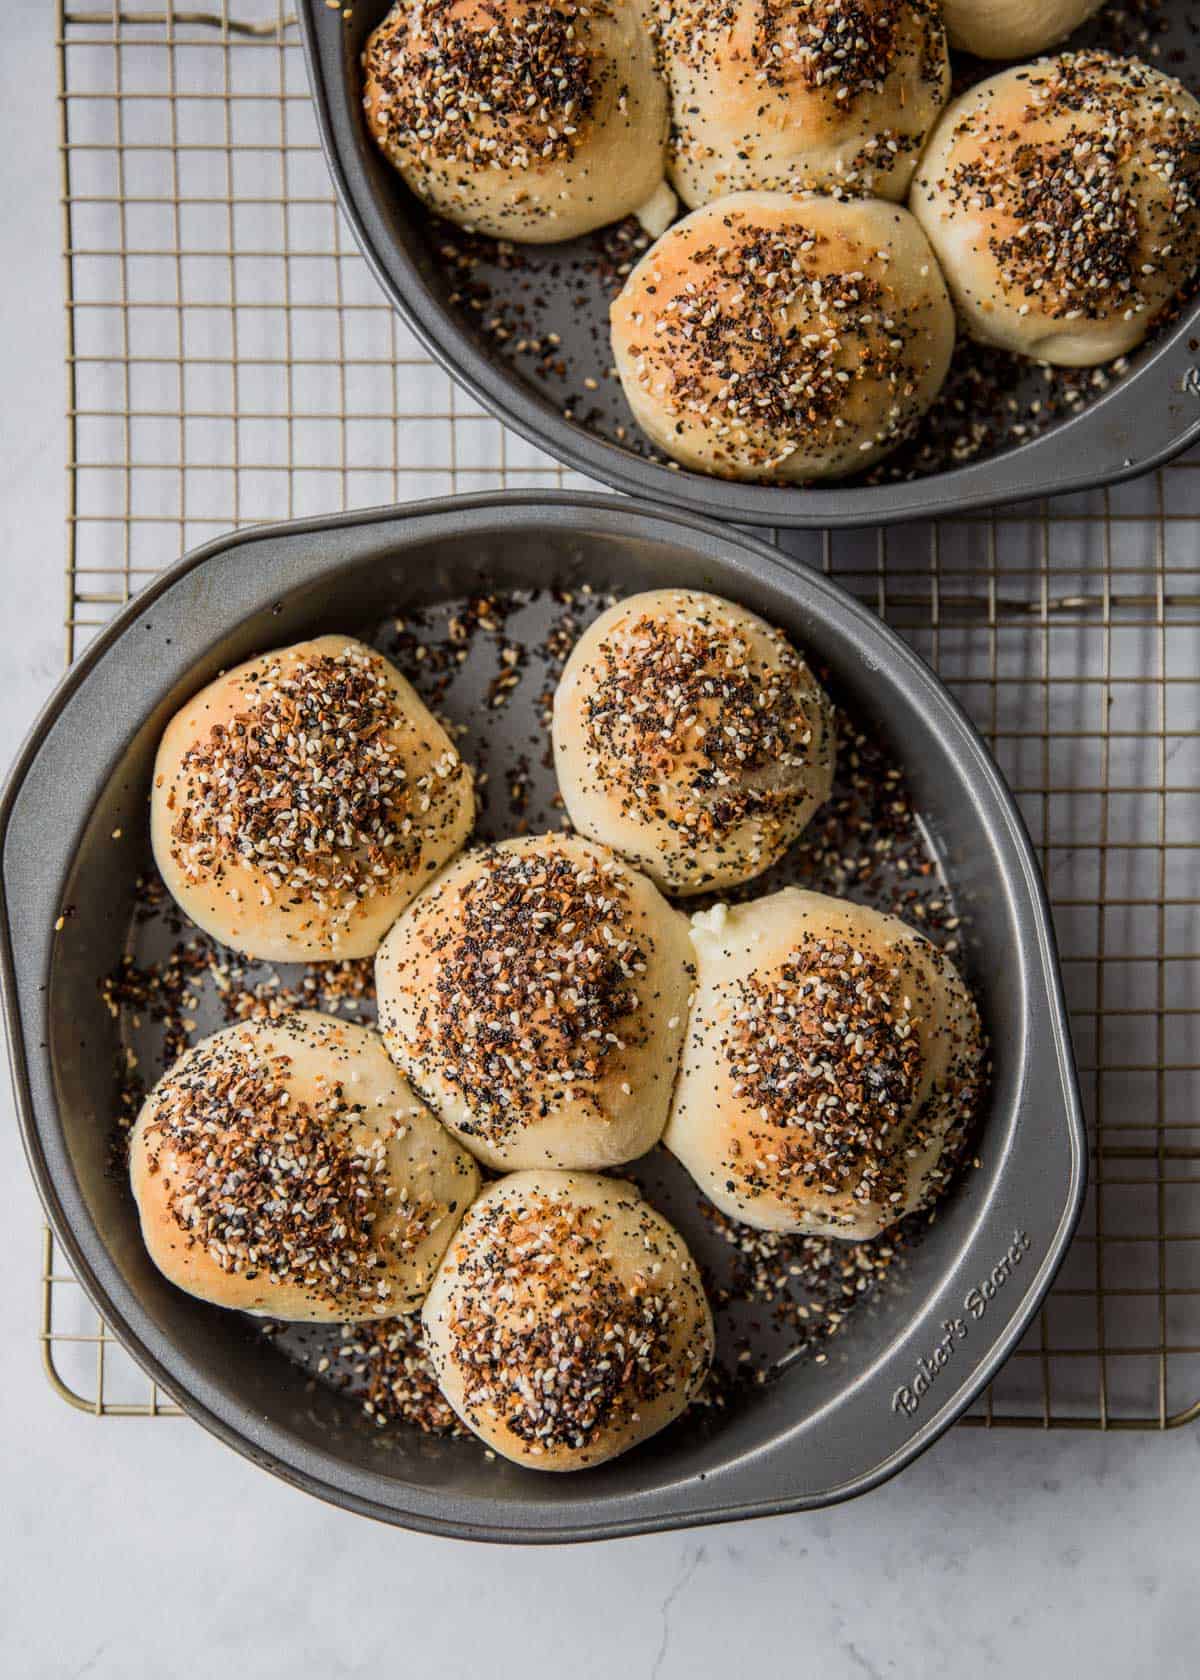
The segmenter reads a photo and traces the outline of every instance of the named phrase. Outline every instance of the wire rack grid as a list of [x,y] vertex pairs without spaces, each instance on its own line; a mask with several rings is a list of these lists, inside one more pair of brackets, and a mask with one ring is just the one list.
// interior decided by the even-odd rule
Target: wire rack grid
[[[1166,1429],[1200,1414],[1200,993],[1199,456],[1117,490],[901,530],[779,535],[788,553],[833,575],[886,617],[942,675],[988,736],[1026,814],[1051,889],[1091,1130],[1092,1176],[1085,1219],[1046,1309],[968,1421],[991,1426]],[[69,429],[66,657],[73,660],[99,626],[166,562],[231,525],[462,491],[521,485],[585,485],[478,409],[427,356],[384,301],[339,218],[314,127],[296,28],[278,0],[222,0],[208,11],[111,5],[85,10],[58,0]],[[42,1351],[53,1386],[70,1403],[103,1416],[175,1413],[96,1317],[44,1234]]]

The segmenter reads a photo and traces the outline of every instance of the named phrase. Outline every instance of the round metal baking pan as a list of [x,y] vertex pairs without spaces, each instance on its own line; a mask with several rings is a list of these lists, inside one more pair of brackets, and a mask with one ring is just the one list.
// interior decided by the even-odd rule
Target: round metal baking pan
[[[608,376],[607,299],[587,240],[561,246],[521,248],[521,266],[483,259],[494,306],[511,312],[518,334],[556,334],[561,347],[549,360],[570,359],[572,386],[564,386],[558,373],[507,357],[485,329],[493,304],[475,314],[461,302],[460,276],[443,258],[446,230],[433,222],[371,142],[362,113],[360,56],[368,35],[390,8],[389,0],[359,0],[344,14],[317,0],[298,0],[297,8],[319,129],[339,201],[365,257],[402,317],[449,373],[500,420],[563,463],[614,488],[748,525],[787,528],[875,525],[964,512],[997,504],[1087,489],[1145,473],[1200,440],[1200,301],[1131,361],[1130,370],[1074,417],[1060,421],[1038,438],[964,466],[905,482],[792,489],[732,483],[674,469],[635,450],[637,432],[618,388]],[[1164,0],[1154,44],[1157,63],[1175,75],[1200,80],[1200,43],[1185,0]],[[1030,365],[1024,377],[1022,405],[1028,412],[1042,394],[1039,370]],[[1103,26],[1099,22],[1073,39],[1085,42]],[[594,420],[580,412],[582,398],[596,410]]]
[[[862,1492],[910,1462],[978,1395],[1029,1323],[1063,1255],[1080,1210],[1087,1154],[1051,930],[1037,867],[1012,799],[977,734],[931,672],[873,615],[824,577],[788,567],[771,548],[707,521],[616,498],[535,493],[455,500],[247,531],[208,544],[152,583],[82,655],[37,722],[0,801],[0,972],[18,1104],[28,1156],[51,1221],[82,1284],[135,1359],[195,1418],[262,1466],[345,1507],[420,1529],[504,1541],[588,1539],[818,1506]],[[995,1066],[974,1169],[963,1173],[886,1293],[844,1323],[823,1361],[798,1358],[726,1416],[693,1416],[620,1460],[574,1477],[546,1477],[486,1459],[472,1443],[373,1430],[355,1401],[313,1382],[251,1322],[177,1293],[148,1262],[123,1176],[111,1170],[120,1036],[98,986],[125,950],[141,872],[149,865],[146,807],[154,750],[168,715],[218,671],[264,649],[329,629],[360,630],[478,590],[541,590],[552,583],[622,593],[658,584],[714,588],[780,624],[826,670],[846,706],[883,727],[968,932],[962,956],[981,1002]]]

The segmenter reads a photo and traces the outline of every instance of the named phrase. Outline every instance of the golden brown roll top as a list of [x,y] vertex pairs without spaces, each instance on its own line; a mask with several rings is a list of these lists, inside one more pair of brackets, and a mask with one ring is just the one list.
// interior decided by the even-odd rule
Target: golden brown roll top
[[804,661],[781,633],[736,604],[699,591],[664,589],[633,596],[607,610],[585,631],[567,663],[554,699],[553,740],[556,774],[567,810],[576,829],[636,862],[665,892],[682,896],[746,882],[778,860],[830,793],[835,755],[832,709]]
[[401,0],[370,38],[364,56],[364,105],[377,144],[423,202],[462,226],[501,238],[541,243],[571,238],[638,210],[657,195],[671,201],[664,185],[668,106],[640,0]]
[[1027,58],[1057,44],[1100,9],[1105,0],[941,0],[946,29],[952,46],[986,58]]
[[947,110],[930,141],[913,190],[912,207],[937,253],[966,330],[980,342],[1063,366],[1090,366],[1129,352],[1144,339],[1158,316],[1200,264],[1200,105],[1178,82],[1137,61],[1089,51],[1003,72],[971,90]]
[[224,674],[188,702],[168,725],[156,759],[151,804],[154,858],[172,896],[196,924],[236,951],[273,961],[370,956],[400,910],[465,841],[475,818],[471,775],[447,734],[399,672],[371,648],[345,636],[329,635],[259,656]]
[[445,1397],[465,1424],[495,1451],[525,1467],[548,1471],[575,1470],[599,1465],[654,1434],[680,1415],[702,1386],[713,1355],[712,1320],[695,1264],[678,1233],[627,1183],[589,1173],[519,1172],[494,1183],[473,1206],[451,1247],[422,1311],[427,1347]]
[[410,1311],[422,1301],[452,1234],[480,1185],[477,1165],[418,1100],[391,1062],[377,1033],[305,1010],[270,1022],[238,1024],[207,1038],[185,1053],[150,1092],[130,1139],[130,1173],[144,1239],[153,1262],[177,1287],[217,1305],[289,1320],[352,1322]]
[[665,1142],[723,1213],[762,1230],[810,1232],[849,1238],[872,1237],[931,1199],[945,1179],[948,1159],[975,1117],[981,1086],[981,1032],[972,998],[951,961],[898,918],[822,895],[790,888],[746,905],[718,908],[692,920],[700,977]]
[[876,200],[847,201],[745,192],[706,206],[679,222],[642,257],[611,309],[613,355],[636,421],[658,447],[685,466],[726,478],[796,482],[841,476],[867,468],[896,446],[935,399],[948,370],[955,330],[952,306],[928,242],[907,210]]
[[795,192],[812,189],[903,200],[921,149],[950,92],[950,72],[938,0],[723,0],[658,0],[656,12],[661,55],[672,93],[671,178],[685,203],[693,207],[730,194],[755,189]]
[[661,1136],[679,1057],[693,970],[686,920],[664,901],[653,885],[607,849],[566,834],[512,840],[470,852],[447,869],[398,921],[376,959],[380,1025],[391,1054],[448,1127],[485,1163],[500,1170],[529,1167],[601,1167],[635,1159]]

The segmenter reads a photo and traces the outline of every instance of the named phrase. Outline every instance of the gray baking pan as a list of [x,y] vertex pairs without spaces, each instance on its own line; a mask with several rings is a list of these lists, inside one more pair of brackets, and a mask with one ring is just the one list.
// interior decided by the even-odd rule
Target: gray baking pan
[[[643,444],[611,369],[606,307],[617,286],[614,264],[629,251],[620,245],[620,230],[554,247],[499,247],[486,240],[469,241],[429,216],[374,147],[362,116],[360,58],[365,39],[390,8],[389,0],[358,0],[344,15],[321,0],[299,0],[297,9],[321,137],[342,209],[375,275],[409,325],[447,370],[499,419],[569,466],[617,489],[747,524],[785,528],[872,525],[944,514],[1114,482],[1156,467],[1200,438],[1200,304],[1194,304],[1131,362],[1129,372],[1031,442],[984,452],[972,463],[904,481],[804,489],[734,484],[672,469]],[[971,372],[979,353],[967,350],[961,401],[946,404],[936,454],[948,461],[974,422],[1017,415],[1027,436],[1043,424],[1053,396],[1040,368],[993,356],[981,382]],[[1141,32],[1122,22],[1118,6],[1073,38],[1073,45],[1093,40],[1153,55],[1156,65],[1200,85],[1200,38],[1188,0],[1163,0]],[[1075,391],[1074,402],[1093,390],[1090,383]]]
[[[82,655],[34,726],[0,802],[0,958],[14,1082],[29,1161],[56,1233],[95,1305],[146,1371],[196,1419],[258,1464],[339,1505],[417,1529],[505,1542],[591,1539],[819,1506],[863,1492],[911,1462],[979,1393],[1028,1326],[1062,1258],[1080,1211],[1087,1154],[1052,934],[1037,866],[1012,798],[974,729],[926,666],[868,611],[826,578],[787,566],[769,547],[706,520],[612,497],[534,493],[446,501],[246,531],[192,553],[147,588]],[[487,591],[523,591],[531,613],[550,603],[662,585],[703,586],[738,600],[784,628],[809,654],[851,716],[876,721],[907,778],[928,846],[966,933],[959,952],[981,1001],[995,1070],[969,1165],[881,1291],[813,1355],[779,1358],[770,1381],[746,1386],[722,1412],[700,1409],[630,1455],[578,1476],[548,1477],[485,1458],[476,1443],[374,1428],[354,1397],[325,1385],[254,1322],[177,1293],[154,1269],[143,1250],[123,1173],[112,1166],[120,1032],[99,991],[137,929],[138,875],[148,867],[147,800],[153,753],[168,716],[215,673],[261,650],[335,628],[385,639],[440,605]],[[539,676],[531,674],[499,716],[503,752],[541,757]],[[699,1244],[696,1192],[659,1151],[668,1212]],[[469,729],[493,705],[449,688],[442,709]],[[507,767],[491,756],[489,789],[505,783]],[[553,821],[543,804],[522,820]],[[502,806],[483,818],[503,830]]]

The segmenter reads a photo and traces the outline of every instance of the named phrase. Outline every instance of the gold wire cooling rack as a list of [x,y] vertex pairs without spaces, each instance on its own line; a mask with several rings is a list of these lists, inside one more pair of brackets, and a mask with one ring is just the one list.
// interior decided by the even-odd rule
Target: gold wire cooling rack
[[[988,736],[1029,820],[1053,898],[1092,1138],[1092,1184],[1081,1230],[1044,1312],[968,1421],[993,1426],[1166,1429],[1200,1414],[1200,684],[1200,456],[1123,488],[974,518],[887,531],[779,536],[789,553],[834,575],[891,621],[947,681]],[[467,490],[581,483],[486,415],[435,366],[384,301],[337,214],[312,119],[298,33],[279,0],[223,0],[208,10],[57,5],[69,424],[66,655],[73,660],[99,625],[166,562],[232,525]],[[175,1414],[94,1314],[45,1233],[42,1342],[48,1376],[65,1400],[102,1416]]]

